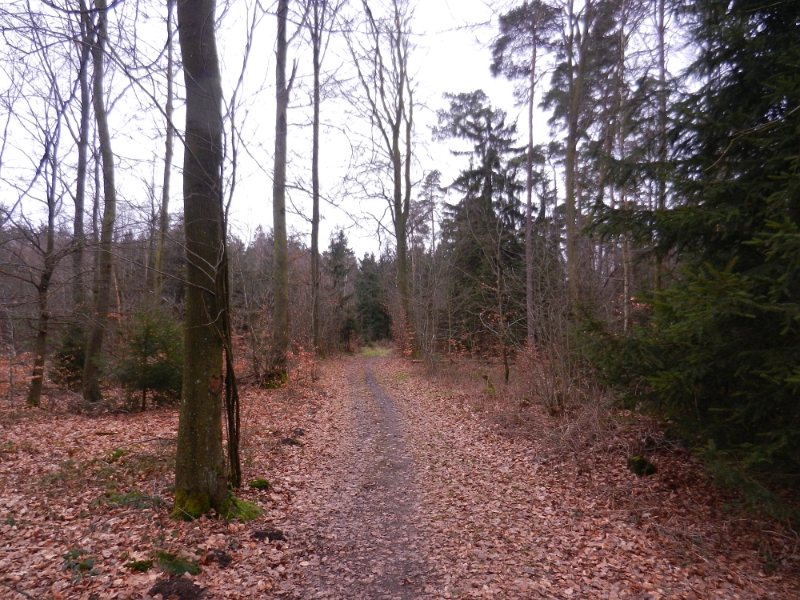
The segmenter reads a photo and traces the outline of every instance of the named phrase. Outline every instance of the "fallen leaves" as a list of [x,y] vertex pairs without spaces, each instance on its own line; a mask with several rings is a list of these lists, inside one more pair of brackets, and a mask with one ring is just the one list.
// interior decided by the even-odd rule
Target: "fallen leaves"
[[[648,446],[648,456],[659,472],[641,479],[628,471],[626,461],[638,444],[636,428],[617,427],[597,446],[558,446],[498,426],[468,392],[424,374],[422,367],[397,359],[347,357],[323,363],[315,383],[269,392],[253,388],[242,389],[242,456],[245,480],[269,482],[237,491],[238,496],[263,508],[265,515],[247,524],[206,518],[190,523],[169,520],[177,415],[171,408],[133,415],[103,414],[92,416],[26,409],[0,411],[0,597],[96,600],[180,596],[175,585],[208,598],[356,598],[338,590],[370,590],[392,581],[392,594],[402,598],[798,598],[798,541],[793,532],[740,513],[728,506],[733,499],[709,485],[700,467],[686,451],[657,444]],[[200,574],[168,579],[158,562],[166,555],[201,568]],[[376,371],[378,383],[366,384],[362,372],[368,366]],[[544,421],[566,436],[571,425],[563,421]]]

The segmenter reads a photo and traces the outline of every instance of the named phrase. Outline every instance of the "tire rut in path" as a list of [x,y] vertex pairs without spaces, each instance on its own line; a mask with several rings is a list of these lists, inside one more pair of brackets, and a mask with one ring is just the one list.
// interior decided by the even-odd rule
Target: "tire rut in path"
[[368,361],[360,361],[350,378],[350,406],[354,438],[351,443],[341,445],[349,456],[341,456],[339,480],[328,504],[316,516],[318,564],[311,564],[306,572],[307,582],[303,598],[392,599],[404,600],[423,596],[428,568],[424,544],[417,526],[418,505],[414,493],[415,479],[413,461],[406,445],[406,438],[401,415],[391,398],[376,381]]

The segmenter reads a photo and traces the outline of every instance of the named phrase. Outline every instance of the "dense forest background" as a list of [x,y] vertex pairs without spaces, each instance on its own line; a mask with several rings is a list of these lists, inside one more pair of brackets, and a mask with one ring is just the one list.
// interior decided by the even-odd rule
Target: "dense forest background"
[[[307,152],[291,155],[287,182],[285,145],[275,145],[275,207],[286,192],[311,200],[307,231],[288,231],[279,207],[272,228],[255,228],[245,240],[226,229],[228,210],[237,200],[237,169],[253,140],[245,70],[220,101],[222,152],[218,209],[224,242],[214,263],[219,297],[224,297],[222,346],[241,377],[272,386],[291,374],[301,359],[392,338],[401,351],[433,366],[468,355],[502,363],[506,381],[533,361],[543,373],[530,395],[557,411],[584,397],[587,380],[600,379],[632,407],[649,408],[707,458],[721,479],[737,483],[770,503],[771,491],[795,487],[800,469],[800,70],[800,4],[791,0],[536,0],[499,6],[485,68],[513,82],[523,118],[516,123],[492,103],[489,90],[446,94],[433,133],[417,128],[413,5],[405,1],[283,0],[277,7],[246,4],[247,48],[265,19],[283,18],[284,43],[278,42],[276,141],[295,134],[301,114],[313,132]],[[185,218],[174,204],[181,172],[171,164],[187,139],[176,115],[186,95],[172,3],[65,0],[36,6],[13,0],[0,9],[4,46],[0,60],[3,137],[0,149],[0,331],[6,354],[1,382],[8,401],[40,406],[43,390],[52,385],[80,391],[87,402],[101,401],[112,386],[125,388],[129,410],[180,397],[186,310],[187,252]],[[362,196],[384,203],[382,252],[356,257],[343,228],[319,244],[320,199],[343,206]],[[334,191],[320,191],[319,116],[355,127],[353,160]],[[451,140],[462,170],[451,180],[421,157],[429,139]],[[145,113],[151,126],[147,147],[121,152],[134,136],[123,127],[108,128],[108,112],[138,128]],[[143,174],[144,198],[115,183]],[[550,140],[535,144],[535,122],[547,114]],[[342,61],[326,63],[329,46],[341,49]],[[222,25],[232,7],[220,2],[216,17]],[[298,64],[311,75],[296,82]]]

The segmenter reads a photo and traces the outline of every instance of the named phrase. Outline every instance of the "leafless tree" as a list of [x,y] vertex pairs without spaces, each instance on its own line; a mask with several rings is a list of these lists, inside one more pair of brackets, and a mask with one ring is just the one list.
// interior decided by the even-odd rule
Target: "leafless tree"
[[407,0],[392,0],[382,7],[383,11],[376,14],[369,0],[362,0],[363,16],[363,31],[346,37],[362,93],[352,99],[355,107],[374,129],[374,147],[368,151],[379,156],[373,167],[379,167],[379,176],[388,175],[392,188],[386,192],[380,185],[378,194],[387,201],[392,221],[392,229],[396,244],[396,281],[402,313],[401,317],[406,327],[413,327],[414,321],[408,251],[407,225],[412,199],[412,166],[414,147],[414,87],[410,71],[411,39],[411,10]]

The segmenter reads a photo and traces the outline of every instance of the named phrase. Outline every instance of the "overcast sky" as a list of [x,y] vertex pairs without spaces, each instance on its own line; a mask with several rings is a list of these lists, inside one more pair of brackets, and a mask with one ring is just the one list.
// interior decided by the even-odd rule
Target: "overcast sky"
[[[443,183],[451,182],[467,159],[449,154],[458,142],[435,143],[429,130],[436,122],[436,110],[446,107],[442,95],[484,89],[494,106],[505,109],[513,122],[522,110],[514,105],[511,83],[490,77],[490,44],[496,33],[496,16],[509,8],[510,0],[419,0],[414,10],[411,67],[416,85],[416,140],[415,179],[420,180],[424,173],[437,168],[444,173]],[[160,194],[164,149],[165,118],[153,99],[163,102],[165,81],[146,77],[133,84],[120,65],[130,71],[132,47],[142,65],[158,60],[166,39],[163,2],[117,3],[110,14],[110,69],[106,79],[120,212],[119,226],[147,222]],[[266,14],[256,30],[237,104],[237,124],[241,133],[237,185],[231,205],[231,233],[248,240],[259,225],[266,230],[272,227],[272,173],[274,144],[275,16]],[[326,249],[329,236],[336,227],[346,227],[351,246],[359,257],[366,251],[379,252],[377,219],[383,218],[385,227],[390,228],[385,202],[341,195],[341,182],[352,159],[353,140],[366,131],[364,123],[351,116],[345,101],[334,97],[322,102],[323,140],[321,157],[323,194],[335,204],[323,203],[320,246]],[[0,201],[10,208],[23,198],[18,210],[36,220],[44,213],[43,178],[31,189],[29,185],[44,150],[41,132],[36,125],[48,86],[47,78],[31,79],[13,107],[17,118],[11,120],[2,165],[5,184],[0,191]],[[288,56],[298,64],[298,76],[289,116],[289,179],[309,189],[311,155],[309,117],[310,47],[303,39],[295,39]],[[225,95],[228,102],[242,70],[247,26],[245,15],[257,0],[228,0],[228,11],[223,10],[223,0],[217,0],[221,16],[218,37]],[[290,217],[290,228],[309,243],[311,202],[308,193],[295,189],[289,195],[297,215]],[[65,131],[59,153],[66,175],[63,186],[74,186],[75,139]],[[181,181],[182,149],[178,140],[174,158],[170,212],[182,212]],[[347,74],[349,57],[342,43],[332,43],[322,68]],[[70,228],[73,190],[65,190],[60,217],[64,227]],[[60,70],[63,97],[74,87],[75,74],[67,62]],[[56,32],[52,55],[75,50]],[[35,70],[43,54],[35,51],[24,59]],[[173,120],[182,130],[185,117],[179,104]],[[78,101],[70,105],[72,129],[77,120]],[[0,70],[0,82],[6,90],[9,84],[6,70]],[[544,115],[538,119],[542,138],[547,132]],[[393,243],[384,230],[381,236],[384,247]],[[375,13],[382,0],[372,0]],[[54,25],[65,16],[53,16]],[[358,9],[358,2],[351,2],[351,10]]]
[[[458,142],[433,142],[430,129],[436,122],[436,111],[447,105],[441,96],[446,92],[457,93],[483,89],[494,105],[507,111],[514,122],[522,110],[514,105],[512,83],[492,77],[489,70],[491,41],[496,33],[496,15],[506,7],[479,0],[426,0],[417,4],[414,12],[412,68],[417,86],[415,123],[418,142],[416,163],[417,177],[435,168],[444,173],[443,183],[450,181],[465,164],[466,157],[452,157],[450,151]],[[274,18],[269,16],[254,47],[248,77],[252,82],[250,90],[259,90],[250,96],[252,103],[247,117],[250,154],[262,157],[241,170],[240,186],[232,206],[232,229],[247,238],[258,224],[268,229],[272,224],[271,179],[274,117]],[[346,228],[350,243],[359,257],[366,251],[379,252],[376,220],[384,214],[385,206],[382,201],[337,197],[336,191],[350,156],[349,136],[358,125],[346,113],[343,103],[332,100],[323,103],[322,112],[324,141],[321,154],[323,187],[342,210],[325,203],[322,207],[321,247],[325,248],[331,232],[337,226]],[[309,131],[303,106],[307,101],[306,92],[300,86],[293,98],[290,122],[295,125],[289,130],[290,170],[300,180],[309,175],[310,161]],[[227,79],[232,86],[238,74],[243,40],[239,22],[219,32]],[[302,41],[297,41],[289,55],[299,61],[298,73],[301,83],[308,75],[310,51]],[[292,203],[299,213],[310,214],[310,201],[305,193],[293,191]],[[290,227],[308,236],[309,224],[297,216],[290,218]],[[332,48],[323,66],[329,68],[347,56]],[[543,115],[539,120],[542,136],[547,129]],[[383,246],[392,241],[383,233]],[[521,140],[526,126],[521,122]]]

